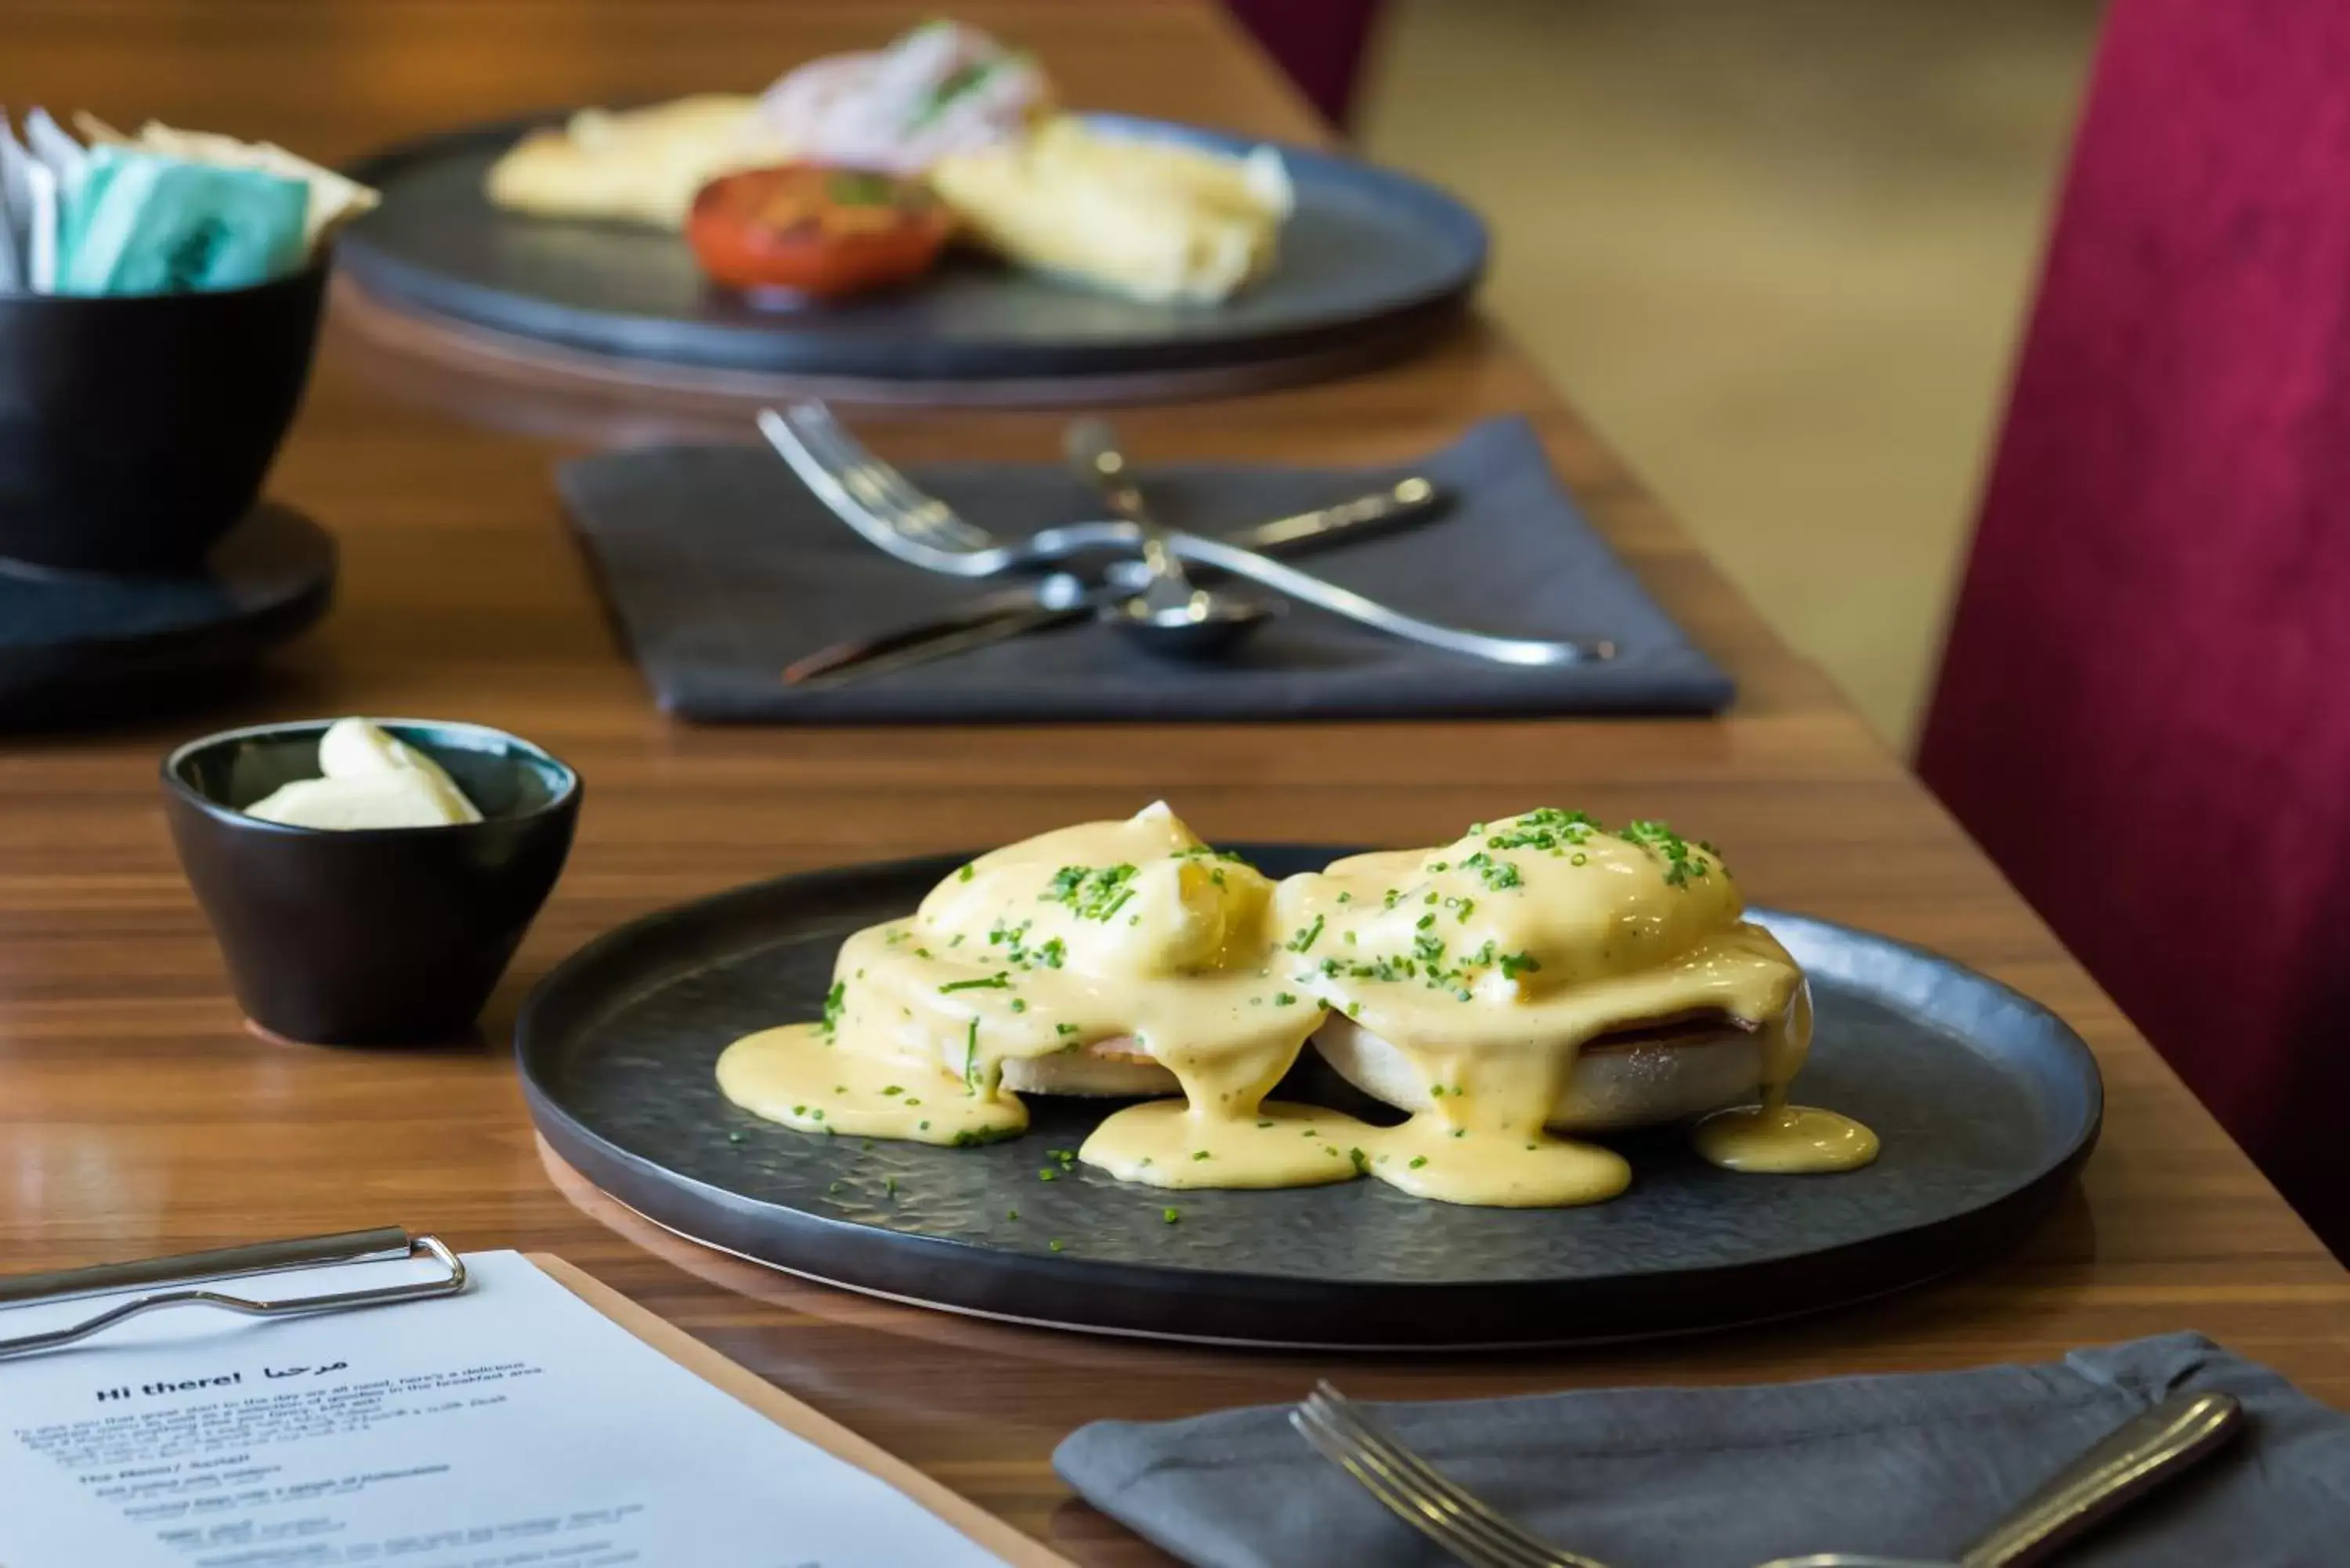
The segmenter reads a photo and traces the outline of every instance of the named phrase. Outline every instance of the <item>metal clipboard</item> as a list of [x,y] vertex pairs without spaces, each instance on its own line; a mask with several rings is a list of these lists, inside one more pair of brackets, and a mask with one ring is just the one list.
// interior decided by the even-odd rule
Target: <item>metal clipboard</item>
[[[46,1332],[0,1339],[0,1360],[69,1346],[137,1315],[171,1307],[201,1306],[256,1317],[290,1316],[349,1310],[455,1294],[466,1289],[467,1272],[462,1259],[435,1236],[412,1236],[403,1228],[387,1227],[0,1279],[0,1308],[94,1297],[148,1287],[141,1295],[109,1304],[78,1322]],[[346,1264],[399,1261],[420,1257],[433,1260],[442,1273],[431,1279],[291,1299],[262,1299],[213,1287],[241,1278]]]

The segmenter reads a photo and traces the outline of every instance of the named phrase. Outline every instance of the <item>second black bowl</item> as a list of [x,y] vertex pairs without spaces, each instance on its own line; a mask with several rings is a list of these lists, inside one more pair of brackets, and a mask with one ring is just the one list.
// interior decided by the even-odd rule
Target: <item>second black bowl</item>
[[297,274],[246,288],[132,296],[0,295],[0,556],[55,567],[125,574],[187,572],[252,507],[307,385],[329,268],[322,259]]
[[575,772],[543,750],[504,732],[462,722],[376,720],[390,733],[435,760],[484,814],[482,822],[435,826],[333,831],[280,825],[246,815],[244,809],[286,783],[317,775],[317,741],[331,722],[319,720],[225,732],[180,746],[161,764],[168,821],[186,874],[216,933],[237,999],[254,1023],[282,1037],[318,1044],[419,1044],[456,1040],[470,1029],[558,876],[573,838],[582,787]]

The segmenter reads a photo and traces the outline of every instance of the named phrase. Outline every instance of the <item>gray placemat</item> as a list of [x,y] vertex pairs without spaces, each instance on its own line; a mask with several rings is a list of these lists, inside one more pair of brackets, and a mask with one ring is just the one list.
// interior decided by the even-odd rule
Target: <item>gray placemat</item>
[[[781,684],[780,669],[816,647],[916,618],[998,585],[932,576],[879,554],[830,514],[764,447],[656,447],[604,454],[563,464],[557,482],[632,654],[664,710],[702,721],[805,722],[1285,719],[1609,712],[1709,713],[1728,705],[1732,684],[1653,603],[1557,484],[1534,432],[1521,419],[1492,421],[1428,460],[1374,470],[1309,470],[1229,464],[1170,465],[1144,475],[1150,496],[1169,524],[1214,533],[1347,498],[1411,472],[1429,475],[1458,497],[1447,514],[1424,525],[1298,557],[1309,570],[1421,615],[1503,634],[1608,638],[1624,651],[1608,664],[1544,670],[1508,669],[1417,647],[1298,608],[1260,633],[1231,664],[1201,668],[1161,661],[1094,624],[1035,636],[837,689],[795,690]],[[1101,514],[1085,488],[1055,464],[964,464],[917,468],[913,477],[987,529],[1009,536]]]
[[[1837,1550],[1946,1561],[2109,1429],[2175,1389],[2223,1389],[2243,1400],[2251,1421],[2230,1449],[2067,1550],[2066,1568],[2331,1568],[2350,1562],[2350,1418],[2312,1401],[2269,1370],[2186,1333],[2073,1353],[2061,1364],[1725,1388],[1638,1388],[1373,1407],[1403,1441],[1471,1490],[1556,1543],[1618,1568],[1745,1568],[1774,1557]],[[1314,1451],[1286,1425],[1286,1407],[1258,1407],[1163,1424],[1098,1422],[1075,1432],[1054,1456],[1057,1471],[1090,1502],[1198,1568],[1436,1568],[1451,1561]]]

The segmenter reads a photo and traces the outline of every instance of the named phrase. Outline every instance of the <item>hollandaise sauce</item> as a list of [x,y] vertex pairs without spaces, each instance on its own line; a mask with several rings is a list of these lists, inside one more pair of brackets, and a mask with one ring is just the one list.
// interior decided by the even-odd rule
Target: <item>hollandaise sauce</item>
[[[1718,853],[1647,822],[1609,834],[1581,814],[1545,809],[1484,825],[1437,849],[1359,856],[1279,884],[1203,845],[1162,805],[1128,820],[1064,828],[983,856],[941,881],[910,919],[859,930],[842,946],[822,1022],[754,1033],[727,1049],[717,1068],[722,1091],[748,1111],[806,1130],[964,1145],[1018,1134],[1027,1120],[1017,1092],[1170,1095],[1111,1113],[1084,1142],[1077,1157],[1119,1179],[1169,1189],[1287,1187],[1372,1176],[1416,1195],[1468,1205],[1555,1206],[1600,1201],[1624,1190],[1631,1170],[1615,1152],[1548,1131],[1585,1044],[1602,1037],[1690,1020],[1722,1020],[1752,1033],[1759,1045],[1761,1104],[1709,1116],[1696,1132],[1700,1154],[1727,1169],[1780,1173],[1852,1168],[1875,1158],[1875,1136],[1835,1113],[1791,1106],[1785,1095],[1809,1048],[1810,1008],[1802,971],[1767,932],[1750,923]],[[1413,1114],[1399,1126],[1379,1127],[1334,1111],[1267,1100],[1309,1037],[1336,1013],[1378,1044],[1396,1070],[1378,1093]]]
[[1183,1099],[1118,1112],[1087,1141],[1082,1157],[1126,1179],[1168,1187],[1298,1185],[1357,1175],[1341,1141],[1336,1157],[1266,1138],[1264,1099],[1325,1016],[1316,1002],[1282,979],[1270,917],[1273,883],[1249,865],[1210,849],[1161,805],[1128,820],[1066,828],[983,855],[942,880],[910,919],[858,931],[842,945],[822,1023],[755,1034],[731,1045],[718,1065],[722,1091],[747,1110],[803,1128],[963,1144],[1019,1132],[1027,1121],[1016,1090],[1174,1095]]
[[1744,920],[1737,888],[1712,848],[1646,821],[1610,834],[1582,814],[1546,808],[1471,828],[1461,839],[1435,849],[1357,856],[1281,885],[1275,907],[1299,960],[1296,981],[1404,1061],[1410,1080],[1395,1097],[1419,1113],[1379,1140],[1370,1173],[1421,1195],[1463,1203],[1556,1204],[1597,1201],[1623,1190],[1630,1172],[1616,1154],[1546,1133],[1585,1045],[1604,1036],[1694,1019],[1719,1019],[1753,1032],[1759,1044],[1761,1106],[1719,1113],[1701,1126],[1698,1152],[1725,1168],[1784,1173],[1852,1168],[1875,1158],[1875,1136],[1835,1113],[1787,1106],[1786,1092],[1808,1053],[1812,1016],[1803,972],[1769,932]]

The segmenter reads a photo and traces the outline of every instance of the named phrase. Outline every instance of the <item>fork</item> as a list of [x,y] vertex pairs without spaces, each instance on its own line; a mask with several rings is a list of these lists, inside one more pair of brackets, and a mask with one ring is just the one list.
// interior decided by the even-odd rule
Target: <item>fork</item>
[[[863,447],[820,401],[810,400],[759,412],[757,426],[815,495],[870,544],[900,560],[931,571],[971,578],[1058,561],[1090,548],[1139,552],[1143,533],[1129,520],[1088,522],[1045,529],[1025,540],[1006,543],[962,517]],[[1427,646],[1513,666],[1541,668],[1612,659],[1616,649],[1606,641],[1544,640],[1492,636],[1442,625],[1407,614],[1251,550],[1182,531],[1166,531],[1166,545],[1189,562],[1248,578],[1325,611]],[[1405,486],[1426,482],[1406,481],[1390,495],[1372,499],[1416,504],[1402,494]],[[1259,536],[1259,545],[1282,542]]]
[[[1836,1552],[1772,1560],[1757,1568],[2009,1568],[2037,1561],[2083,1530],[2222,1446],[2241,1425],[2241,1405],[2229,1394],[2175,1394],[2126,1422],[2070,1463],[1950,1564]],[[1471,1568],[1606,1568],[1605,1564],[1551,1545],[1430,1466],[1324,1381],[1290,1416],[1290,1422],[1316,1451],[1350,1475],[1385,1506]]]
[[1348,1474],[1390,1511],[1471,1568],[1607,1568],[1605,1564],[1551,1545],[1434,1469],[1382,1429],[1326,1380],[1289,1416],[1290,1423],[1317,1452]]

